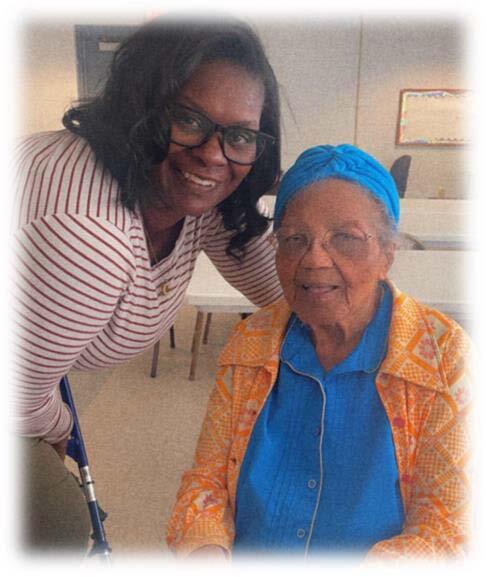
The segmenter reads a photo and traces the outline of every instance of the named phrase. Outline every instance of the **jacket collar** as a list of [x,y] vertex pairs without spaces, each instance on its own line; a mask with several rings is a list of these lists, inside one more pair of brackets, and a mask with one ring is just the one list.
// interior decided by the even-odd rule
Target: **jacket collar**
[[421,304],[398,289],[393,282],[387,281],[393,290],[393,306],[388,348],[388,352],[380,369],[381,373],[387,373],[420,386],[443,392],[448,390],[447,381],[443,366],[441,352],[438,344],[442,337],[451,327],[451,322],[442,314]]
[[[410,297],[400,291],[391,281],[387,281],[393,292],[393,306],[387,354],[379,370],[382,373],[389,374],[420,386],[440,391],[446,391],[447,387],[442,365],[438,340],[450,327],[447,320],[441,314],[426,308]],[[280,349],[291,313],[290,305],[282,298],[262,309],[239,324],[220,356],[219,365],[238,365],[250,367],[262,367],[277,375]]]
[[249,367],[265,367],[271,372],[277,374],[280,350],[292,311],[283,296],[276,302],[261,309],[243,321],[239,323],[222,352],[219,359],[219,365],[237,365]]

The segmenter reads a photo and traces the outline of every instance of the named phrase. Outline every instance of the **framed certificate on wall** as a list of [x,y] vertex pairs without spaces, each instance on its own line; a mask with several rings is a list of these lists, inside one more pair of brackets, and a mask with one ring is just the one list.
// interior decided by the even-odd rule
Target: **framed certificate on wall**
[[434,146],[456,146],[468,144],[467,128],[468,112],[471,101],[471,91],[458,89],[404,89],[400,91],[398,120],[396,134],[396,145]]

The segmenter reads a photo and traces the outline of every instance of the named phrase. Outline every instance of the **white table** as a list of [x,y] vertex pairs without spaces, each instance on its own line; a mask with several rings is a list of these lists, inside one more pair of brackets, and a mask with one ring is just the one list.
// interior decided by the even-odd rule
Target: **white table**
[[424,212],[445,213],[450,213],[471,214],[473,210],[473,201],[468,199],[443,199],[417,198],[405,197],[400,200],[401,211],[405,212],[426,213]]
[[390,271],[389,276],[401,290],[420,301],[424,304],[439,310],[463,323],[467,319],[471,316],[471,305],[468,287],[468,280],[477,255],[471,251],[402,250],[395,253],[395,259]]
[[[390,277],[400,289],[427,305],[440,310],[464,324],[470,319],[470,305],[465,286],[474,258],[474,253],[463,251],[417,251],[402,250],[395,253],[395,260],[390,273]],[[213,313],[229,313],[248,314],[258,309],[248,299],[226,282],[205,254],[201,252],[196,262],[195,270],[185,297],[185,303],[197,307],[197,316],[193,340],[190,380],[194,380],[203,330],[204,316],[208,315],[203,343],[206,340],[209,326],[208,321]]]
[[229,284],[218,271],[205,253],[201,252],[197,258],[194,271],[185,296],[185,303],[197,307],[199,311],[205,313],[216,312],[229,313],[247,313],[255,311],[258,308],[253,304],[236,289]]
[[439,199],[405,198],[400,201],[401,212],[400,219],[400,230],[413,236],[423,243],[427,249],[436,250],[460,250],[474,247],[474,240],[471,226],[469,221],[474,209],[472,201],[464,199]]
[[[196,306],[197,314],[192,345],[192,357],[189,375],[189,380],[194,380],[201,342],[207,343],[212,313],[231,313],[243,315],[252,313],[258,308],[226,281],[203,252],[198,255],[193,274],[185,296],[185,304]],[[203,333],[203,327],[206,315],[206,324]]]
[[[465,199],[437,199],[415,198],[405,198],[400,200],[400,232],[406,233],[416,238],[429,250],[461,250],[472,248],[475,244],[469,223],[469,219],[474,209],[472,201]],[[265,195],[264,200],[272,215],[274,211],[275,196]]]

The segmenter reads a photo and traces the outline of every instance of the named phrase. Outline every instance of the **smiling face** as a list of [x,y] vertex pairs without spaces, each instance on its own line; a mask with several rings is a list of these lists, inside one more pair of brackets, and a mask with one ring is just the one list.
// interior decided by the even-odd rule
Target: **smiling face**
[[[217,132],[203,145],[190,149],[171,142],[168,155],[159,167],[156,177],[159,192],[158,203],[163,210],[181,218],[187,215],[198,216],[217,205],[231,194],[240,184],[253,167],[239,165],[227,160],[223,154],[219,141],[220,136]],[[262,82],[243,68],[235,64],[223,60],[206,63],[200,66],[184,86],[177,99],[177,103],[202,113],[214,122],[224,126],[242,126],[255,130],[259,129],[265,94]]]
[[[277,270],[286,300],[302,322],[317,330],[324,327],[340,326],[346,333],[364,328],[373,316],[377,302],[379,280],[385,279],[393,259],[393,244],[382,245],[377,238],[384,226],[380,211],[375,202],[355,184],[337,179],[329,179],[311,185],[296,195],[287,206],[278,233],[281,238],[299,239],[298,235],[305,235],[310,241],[308,248],[299,254],[279,246],[276,258]],[[354,256],[345,253],[341,255],[332,249],[328,250],[322,246],[320,241],[330,236],[330,231],[342,231],[359,238],[367,238],[364,250],[356,252]]]

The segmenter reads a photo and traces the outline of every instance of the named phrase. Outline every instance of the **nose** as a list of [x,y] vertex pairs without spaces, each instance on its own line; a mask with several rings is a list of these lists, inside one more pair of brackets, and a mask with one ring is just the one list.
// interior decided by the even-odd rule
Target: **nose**
[[317,268],[328,268],[333,267],[335,263],[326,245],[315,238],[310,244],[301,258],[300,265],[306,268],[314,269]]
[[216,131],[207,141],[192,150],[193,155],[199,158],[207,165],[217,166],[226,164],[228,162],[225,156],[224,156],[220,134]]

